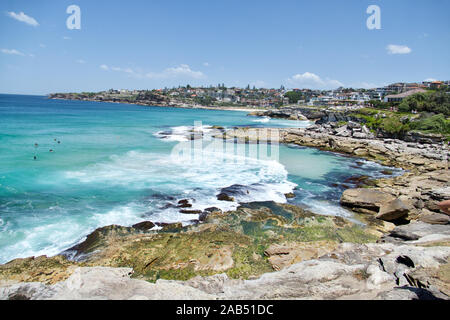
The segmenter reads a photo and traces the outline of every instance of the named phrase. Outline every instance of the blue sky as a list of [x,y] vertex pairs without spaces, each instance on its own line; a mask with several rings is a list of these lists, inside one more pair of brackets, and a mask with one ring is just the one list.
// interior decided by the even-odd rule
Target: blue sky
[[[186,85],[216,85],[223,82],[228,86],[278,87],[282,84],[290,88],[332,88],[341,85],[348,87],[375,87],[399,81],[422,81],[426,79],[450,80],[450,18],[450,0],[421,1],[407,0],[385,1],[376,0],[258,1],[248,0],[210,1],[157,1],[131,0],[127,1],[85,0],[1,0],[0,5],[0,93],[46,94],[52,92],[85,91],[97,91],[111,88],[148,89]],[[66,28],[67,7],[74,4],[81,8],[81,30],[70,30]],[[381,30],[370,30],[366,27],[367,7],[374,4],[381,8]]]

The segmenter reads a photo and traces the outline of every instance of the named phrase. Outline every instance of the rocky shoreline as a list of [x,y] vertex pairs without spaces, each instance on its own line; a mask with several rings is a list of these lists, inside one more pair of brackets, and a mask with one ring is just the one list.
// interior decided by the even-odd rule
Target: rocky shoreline
[[69,94],[50,94],[47,99],[56,100],[81,101],[87,101],[105,103],[115,103],[137,105],[141,106],[160,107],[167,107],[187,109],[199,109],[216,110],[233,111],[256,112],[262,112],[266,109],[256,107],[236,106],[211,106],[195,104],[184,103],[175,101],[172,102],[154,100],[135,102],[128,101],[119,99],[108,99],[100,100],[88,98],[78,98]]
[[[147,221],[131,227],[109,226],[98,229],[71,250],[72,257],[77,257],[76,261],[63,256],[16,259],[0,267],[0,299],[450,299],[450,217],[440,213],[437,203],[450,198],[450,176],[445,162],[447,149],[424,137],[415,142],[375,138],[358,123],[346,123],[345,128],[329,122],[304,129],[279,129],[280,142],[346,154],[407,170],[403,176],[372,181],[371,187],[345,190],[340,203],[354,211],[356,216],[365,223],[365,228],[338,217],[318,215],[290,204],[262,203],[242,204],[236,211],[226,212],[212,209],[203,216],[201,223],[185,227],[178,224],[166,225],[159,231],[153,231]],[[249,130],[256,130],[259,141],[267,141],[266,129],[241,128],[218,133],[225,139],[234,139],[246,143],[256,137]]]

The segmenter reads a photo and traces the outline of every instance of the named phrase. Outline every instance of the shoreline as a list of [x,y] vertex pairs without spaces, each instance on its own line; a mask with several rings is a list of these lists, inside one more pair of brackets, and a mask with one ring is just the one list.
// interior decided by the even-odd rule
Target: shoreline
[[224,106],[220,106],[214,107],[215,106],[192,105],[185,104],[175,105],[170,105],[164,104],[158,105],[157,103],[153,104],[134,103],[123,101],[106,101],[108,100],[102,101],[97,100],[81,99],[77,99],[59,98],[55,97],[49,98],[47,94],[47,99],[52,100],[80,101],[85,101],[103,103],[110,103],[123,104],[143,106],[150,107],[163,107],[170,108],[193,109],[199,109],[214,110],[231,111],[254,112],[260,112],[267,111],[267,109],[261,108],[252,108]]
[[[360,250],[368,260],[387,259],[393,251],[410,256],[412,251],[419,250],[421,255],[440,254],[444,260],[450,258],[450,229],[448,223],[437,222],[439,211],[436,205],[440,198],[447,197],[446,192],[435,194],[436,188],[445,188],[449,181],[444,163],[426,149],[390,139],[357,139],[349,137],[340,137],[311,127],[306,129],[288,128],[281,129],[281,143],[309,147],[401,168],[408,171],[398,177],[375,179],[365,192],[380,192],[408,205],[406,221],[387,221],[376,218],[372,207],[348,197],[345,205],[367,222],[367,227],[363,229],[364,236],[347,221],[338,217],[318,216],[295,205],[248,203],[231,212],[210,212],[202,223],[184,227],[177,223],[163,226],[160,232],[140,230],[133,227],[109,226],[99,228],[76,246],[87,260],[74,262],[61,257],[16,259],[0,267],[0,274],[12,264],[24,273],[30,272],[23,265],[36,264],[36,269],[53,270],[49,276],[25,276],[27,280],[57,283],[84,269],[90,272],[107,272],[99,266],[114,266],[109,272],[118,272],[117,267],[134,266],[135,278],[156,281],[156,286],[161,283],[159,277],[183,286],[196,281],[216,281],[218,272],[228,272],[224,282],[235,293],[224,297],[216,292],[202,291],[196,294],[209,294],[208,298],[240,298],[233,275],[251,277],[242,283],[258,287],[259,276],[288,278],[282,271],[301,266],[312,268],[311,262],[325,266],[329,255],[338,255],[340,265],[327,266],[332,270],[355,267],[345,257],[347,250]],[[356,298],[365,297],[389,299],[393,294],[400,294],[395,288],[395,272],[374,273],[366,261],[362,272],[369,273],[368,278],[358,279],[358,286],[365,282],[365,289],[352,289],[344,294],[334,292],[330,286],[324,294],[336,298],[352,296]],[[301,225],[299,231],[311,228],[311,235],[290,240],[268,240],[264,232],[257,231],[249,235],[235,230],[236,218],[240,227],[257,222],[261,229],[271,220],[277,221],[279,237],[289,230],[292,223],[285,219],[285,215],[302,217],[303,221],[318,221],[312,224]],[[244,253],[232,243],[247,243],[249,238],[267,243],[262,258],[250,250],[258,250],[253,245]],[[151,248],[174,243],[176,252],[170,253],[174,260],[157,256],[149,260],[145,257],[147,250],[151,257],[159,251]],[[224,136],[237,138],[244,142],[249,139],[248,130],[242,129],[225,131]],[[402,271],[410,277],[419,268],[428,268],[412,257],[417,267]],[[333,231],[324,237],[313,234],[323,232],[331,223]],[[438,283],[439,290],[432,291],[436,297],[448,291]],[[336,245],[335,234],[345,235],[342,245]],[[131,258],[122,258],[120,249],[133,253]],[[397,278],[396,282],[406,286],[415,286],[401,278]],[[216,248],[207,244],[217,241],[221,244]],[[422,232],[417,236],[413,233],[420,226]],[[203,261],[204,251],[212,257]],[[254,290],[246,297],[258,297]],[[197,240],[200,247],[191,247]],[[300,297],[305,294],[297,290],[296,294]],[[313,254],[304,256],[305,249]],[[249,273],[243,271],[243,266],[250,269]],[[278,210],[286,211],[279,217]],[[337,285],[344,284],[346,280],[342,279]],[[352,282],[349,287],[356,288],[356,284]],[[405,238],[403,229],[409,230]],[[304,272],[297,275],[301,280]],[[268,295],[258,296],[263,299]]]

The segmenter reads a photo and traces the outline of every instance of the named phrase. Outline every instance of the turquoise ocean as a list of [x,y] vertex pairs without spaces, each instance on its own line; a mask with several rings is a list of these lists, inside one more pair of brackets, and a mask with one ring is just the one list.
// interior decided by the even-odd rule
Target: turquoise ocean
[[[194,145],[196,141],[186,141],[185,134],[193,129],[194,123],[200,122],[205,136],[211,131],[211,126],[232,127],[305,127],[311,124],[306,121],[295,121],[248,117],[247,112],[159,107],[80,101],[50,100],[42,96],[0,95],[0,264],[21,257],[58,254],[81,241],[96,228],[112,224],[128,226],[144,220],[156,222],[182,222],[187,225],[199,217],[195,214],[182,214],[175,206],[178,200],[189,199],[193,205],[192,209],[203,209],[214,206],[225,210],[237,207],[238,202],[267,201],[286,202],[285,193],[294,192],[297,197],[287,200],[321,214],[345,216],[351,219],[352,214],[339,206],[339,199],[345,187],[352,187],[352,177],[363,175],[382,177],[385,167],[375,163],[309,148],[281,144],[277,150],[278,160],[252,157],[250,149],[239,154],[239,144],[226,143],[229,152],[207,150],[207,142],[200,147],[203,151],[200,160],[173,161],[174,148],[181,145]],[[236,202],[217,201],[216,196],[222,188],[234,186]],[[401,171],[391,169],[395,175]]]

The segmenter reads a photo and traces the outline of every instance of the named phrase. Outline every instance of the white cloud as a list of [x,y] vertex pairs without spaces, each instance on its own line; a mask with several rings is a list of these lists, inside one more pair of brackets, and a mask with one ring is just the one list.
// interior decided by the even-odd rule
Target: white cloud
[[9,16],[19,21],[35,27],[39,26],[39,23],[33,18],[27,15],[23,12],[18,13],[18,14],[14,12],[7,12],[8,16]]
[[46,48],[46,46],[47,45],[43,44],[38,45],[42,48]]
[[204,62],[203,65],[203,66],[208,67],[210,67],[210,64],[208,62]]
[[150,72],[145,75],[148,78],[154,79],[169,78],[178,78],[176,77],[189,78],[200,79],[205,77],[205,76],[202,72],[198,71],[194,71],[188,66],[190,65],[182,64],[181,65],[174,67],[165,69],[163,72],[157,73]]
[[86,61],[82,59],[79,59],[75,61],[80,64],[85,64],[86,62]]
[[188,65],[182,64],[176,67],[168,68],[161,72],[157,73],[154,72],[144,73],[140,69],[134,70],[130,68],[124,68],[113,66],[108,66],[103,64],[99,67],[106,71],[122,72],[135,77],[140,78],[158,79],[177,78],[179,77],[184,78],[191,78],[198,79],[206,77],[202,72],[192,70]]
[[30,53],[29,56],[33,58],[35,57],[35,55]]
[[425,82],[430,82],[439,81],[436,79],[432,78],[428,78],[423,81]]
[[17,50],[13,49],[1,49],[0,51],[5,54],[14,55],[26,56],[25,55],[25,54]]
[[64,40],[71,40],[71,37],[65,36],[61,38]]
[[306,88],[317,89],[323,89],[336,88],[344,85],[340,81],[327,78],[323,79],[319,76],[310,72],[306,72],[302,74],[297,74],[288,79],[287,81],[289,85],[297,86],[301,86]]
[[391,44],[386,47],[386,48],[389,54],[408,54],[412,52],[412,51],[409,47],[402,45],[397,45]]

